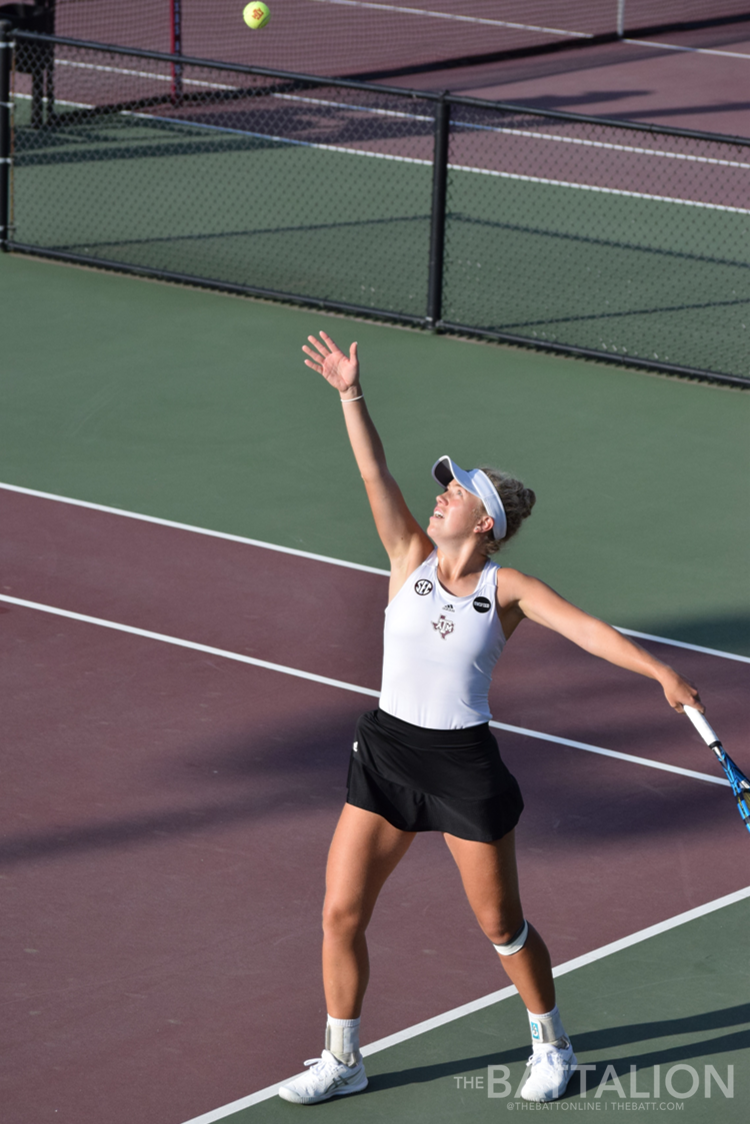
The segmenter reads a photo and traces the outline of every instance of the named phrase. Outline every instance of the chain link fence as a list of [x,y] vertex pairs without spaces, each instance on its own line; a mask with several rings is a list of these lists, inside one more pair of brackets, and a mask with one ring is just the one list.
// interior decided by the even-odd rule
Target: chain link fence
[[690,46],[714,46],[717,27],[732,38],[747,38],[741,22],[750,18],[750,0],[587,0],[421,0],[273,0],[270,22],[259,35],[245,28],[241,16],[244,0],[42,0],[9,6],[25,10],[22,29],[101,43],[325,76],[387,79],[412,87],[416,74],[492,61],[569,51],[579,52],[603,42],[691,29]]
[[694,136],[637,130],[592,121],[547,117],[488,106],[457,104],[452,107],[442,319],[446,327],[470,326],[488,333],[605,354],[738,375],[750,376],[750,146]]
[[9,204],[6,248],[337,309],[362,312],[429,327],[480,335],[750,385],[748,334],[750,303],[750,142],[611,122],[344,81],[329,80],[16,33],[11,72],[13,123]]

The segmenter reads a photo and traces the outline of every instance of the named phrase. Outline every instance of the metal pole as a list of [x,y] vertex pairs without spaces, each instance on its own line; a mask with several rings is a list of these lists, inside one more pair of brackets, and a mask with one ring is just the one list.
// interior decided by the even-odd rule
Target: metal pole
[[11,25],[6,21],[0,21],[0,251],[7,252],[8,248],[10,213],[11,124],[10,79],[13,44],[10,39]]
[[[55,113],[54,56],[54,45],[50,45],[46,71],[46,87],[47,119],[48,123],[52,121]],[[48,34],[55,35],[56,0],[47,0],[46,7],[49,14],[48,19]]]
[[618,0],[617,5],[617,34],[619,38],[624,38],[625,7],[625,0]]
[[[175,55],[182,55],[182,0],[171,0],[171,53]],[[183,65],[172,63],[172,101],[175,106],[181,106],[183,95]]]
[[444,93],[436,104],[435,123],[431,223],[427,313],[427,326],[435,331],[440,320],[441,314],[447,187],[448,157],[450,130],[450,105]]
[[43,46],[42,51],[31,50],[28,55],[33,58],[31,80],[32,84],[31,107],[31,128],[40,130],[44,124],[44,110],[45,76],[44,60],[46,52]]

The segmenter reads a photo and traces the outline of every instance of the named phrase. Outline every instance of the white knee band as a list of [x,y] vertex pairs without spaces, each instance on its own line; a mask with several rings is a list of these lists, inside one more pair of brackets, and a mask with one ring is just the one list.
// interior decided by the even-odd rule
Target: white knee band
[[496,951],[502,956],[512,955],[521,950],[527,940],[529,929],[528,922],[524,920],[523,926],[510,942],[503,944],[492,944]]

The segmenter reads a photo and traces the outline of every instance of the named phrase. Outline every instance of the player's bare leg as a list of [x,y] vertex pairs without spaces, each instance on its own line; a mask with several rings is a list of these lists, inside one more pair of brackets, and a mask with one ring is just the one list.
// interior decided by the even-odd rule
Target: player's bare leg
[[561,1096],[577,1063],[557,1010],[549,953],[540,935],[524,920],[518,885],[514,836],[512,831],[500,840],[489,843],[469,841],[446,835],[446,842],[457,864],[469,902],[483,931],[496,948],[503,967],[517,989],[528,1011],[533,1044],[532,1071],[522,1090],[525,1100],[548,1101]]
[[330,848],[326,873],[326,894],[323,915],[323,978],[328,1014],[339,1019],[359,1018],[369,976],[369,963],[365,934],[380,890],[414,839],[415,833],[402,832],[374,813],[346,804],[339,820]]
[[[445,834],[445,840],[458,867],[467,897],[481,929],[494,945],[505,945],[517,934],[524,921],[519,889],[515,852],[514,831],[499,840],[489,843],[473,842]],[[500,958],[503,966],[528,1009],[536,1012],[549,1011],[555,1006],[555,991],[548,949],[535,929],[531,925],[523,948],[511,956]]]
[[321,1058],[310,1062],[309,1072],[282,1085],[278,1092],[283,1099],[299,1104],[312,1104],[365,1089],[367,1080],[359,1045],[359,1025],[362,1003],[369,977],[369,963],[365,933],[379,893],[388,877],[410,846],[415,834],[399,831],[378,815],[346,803],[342,812],[330,847],[326,875],[326,894],[323,915],[323,974],[327,1008],[326,1044]]

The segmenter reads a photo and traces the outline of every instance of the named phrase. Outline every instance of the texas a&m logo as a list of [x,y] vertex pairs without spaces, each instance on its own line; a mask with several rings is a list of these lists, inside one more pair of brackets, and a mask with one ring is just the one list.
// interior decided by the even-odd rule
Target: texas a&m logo
[[454,631],[455,627],[454,622],[446,618],[442,613],[437,622],[431,622],[434,628],[440,635],[442,639],[446,639],[448,635]]
[[427,579],[420,579],[415,584],[414,589],[419,596],[426,596],[433,590],[433,583]]

